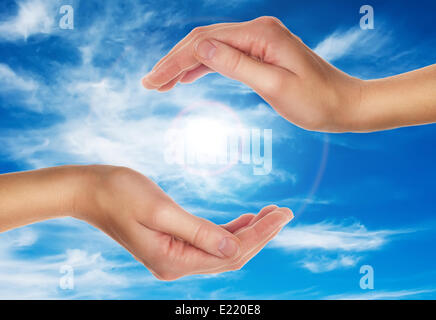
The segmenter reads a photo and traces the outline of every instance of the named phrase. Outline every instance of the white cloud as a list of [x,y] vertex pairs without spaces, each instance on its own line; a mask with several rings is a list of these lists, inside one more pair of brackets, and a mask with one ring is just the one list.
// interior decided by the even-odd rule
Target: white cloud
[[[154,277],[146,272],[142,265],[132,259],[131,262],[123,262],[126,260],[107,259],[101,251],[91,252],[85,249],[66,249],[62,253],[45,255],[36,254],[23,256],[19,255],[20,250],[37,251],[38,232],[39,226],[29,226],[0,234],[0,299],[42,299],[75,298],[79,299],[94,298],[119,298],[121,290],[137,285],[150,285],[157,282]],[[88,243],[101,243],[101,233],[98,231],[87,233],[86,229],[77,229],[78,224],[62,222],[67,226],[74,228],[70,245],[79,245],[79,239],[86,238]],[[61,290],[60,285],[60,278],[66,274],[61,273],[61,266],[68,266],[73,268],[74,290]],[[68,232],[55,235],[58,240],[68,238]],[[103,245],[106,254],[112,250],[110,245]]]
[[320,256],[316,256],[311,259],[307,258],[301,261],[301,265],[306,269],[314,273],[318,273],[331,271],[340,268],[346,268],[355,266],[360,259],[361,258],[351,255],[346,255],[342,254],[337,257],[332,258],[324,255]]
[[356,29],[351,29],[343,33],[337,32],[330,35],[317,45],[314,50],[320,56],[327,60],[332,61],[336,60],[347,54],[356,43],[362,34],[364,32],[359,29],[355,28]]
[[411,297],[425,294],[435,292],[436,290],[432,289],[411,289],[407,290],[389,291],[377,290],[373,290],[368,292],[352,294],[348,294],[330,295],[324,299],[331,300],[379,300],[400,299],[402,298],[407,299]]
[[26,39],[31,35],[40,33],[47,34],[52,31],[54,23],[54,18],[56,13],[53,9],[53,5],[51,1],[31,0],[23,1],[18,2],[18,14],[6,21],[0,22],[0,38],[8,40]]
[[[245,0],[231,0],[223,2],[224,1],[214,0],[205,0],[204,2],[203,0],[203,5],[207,7],[218,5],[222,6],[223,7],[229,7],[234,8],[247,3],[249,1]],[[252,1],[249,2],[252,3],[257,2],[256,0]]]
[[26,76],[21,76],[19,75],[7,65],[0,63],[0,91],[7,91],[11,90],[12,91],[16,90],[23,91],[31,91],[36,90],[38,86],[37,82]]
[[339,250],[344,251],[350,251],[359,252],[378,249],[387,243],[390,236],[403,233],[412,232],[407,230],[382,230],[370,231],[363,225],[359,223],[348,225],[335,224],[327,222],[322,222],[317,224],[305,225],[295,225],[291,228],[287,228],[280,233],[271,243],[272,247],[282,248],[286,250],[317,249],[333,251]]
[[357,223],[348,225],[325,222],[305,225],[296,225],[286,228],[271,241],[269,247],[282,249],[288,252],[301,251],[307,256],[300,261],[300,265],[304,268],[315,273],[327,272],[341,268],[349,268],[355,266],[362,258],[361,253],[373,250],[377,250],[381,248],[389,242],[393,236],[406,233],[413,232],[413,230],[380,230],[370,231],[363,224]]
[[281,199],[279,200],[280,204],[287,206],[295,206],[295,204],[299,204],[304,203],[302,204],[317,205],[328,205],[332,203],[333,201],[329,199],[321,199],[314,197],[289,197],[287,198]]
[[[164,292],[178,298],[194,293],[206,279],[237,279],[242,276],[243,272],[232,272],[210,275],[197,275],[185,277],[174,283],[164,283],[158,280],[141,264],[135,260],[124,249],[103,233],[81,221],[66,218],[52,220],[6,232],[0,234],[0,299],[125,299],[138,297],[138,293],[152,298]],[[67,274],[60,271],[65,265],[73,270],[74,289],[70,290],[61,289],[59,280]],[[201,296],[206,296],[207,292],[200,291]],[[187,285],[191,288],[189,293],[185,290]]]
[[213,77],[209,82],[211,87],[214,90],[220,89],[225,91],[227,93],[250,94],[254,93],[253,89],[252,89],[243,83],[240,82],[232,79],[218,76],[217,77]]
[[328,61],[332,62],[340,59],[348,55],[371,55],[377,52],[386,44],[389,39],[388,35],[382,34],[376,30],[362,30],[359,28],[355,27],[344,31],[336,31],[329,35],[316,46],[314,50],[317,54]]

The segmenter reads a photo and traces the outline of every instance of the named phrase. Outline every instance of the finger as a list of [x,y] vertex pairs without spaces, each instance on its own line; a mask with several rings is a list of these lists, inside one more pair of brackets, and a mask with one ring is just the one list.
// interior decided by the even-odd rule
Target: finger
[[279,208],[278,207],[277,205],[269,205],[261,209],[261,211],[250,221],[249,225],[252,225],[265,216],[269,213]]
[[255,222],[259,220],[264,216],[278,208],[278,206],[274,205],[268,205],[260,210],[260,212],[256,215],[249,213],[251,214],[244,214],[240,216],[234,220],[226,224],[222,225],[221,226],[230,232],[234,233],[241,229],[242,228],[251,225]]
[[[283,228],[287,223],[285,223],[285,224],[278,228],[265,239],[249,252],[243,255],[240,261],[237,263],[242,266],[246,263],[253,257],[261,250],[265,247],[267,243],[273,239]],[[293,216],[292,211],[286,208],[284,208],[286,211],[291,212],[292,218]],[[289,223],[293,218],[287,222]]]
[[194,271],[197,273],[213,273],[234,270],[235,266],[240,267],[240,263],[251,259],[271,238],[277,232],[294,217],[292,213],[288,208],[278,208],[268,214],[251,226],[236,233],[236,234],[241,241],[241,253],[238,259],[234,259],[228,262],[222,261],[217,261],[212,259],[206,258],[199,266],[201,269]]
[[[238,260],[231,264],[225,263],[220,259],[218,261],[216,258],[206,254],[202,251],[196,252],[195,248],[185,248],[185,254],[189,256],[189,260],[193,269],[192,273],[210,273],[211,270],[229,270]],[[263,208],[257,215],[251,214],[244,214],[230,222],[221,226],[230,232],[234,233],[251,224],[254,219],[255,218],[259,217],[259,220],[266,215],[278,208],[276,205],[270,205]],[[269,240],[267,239],[263,244],[259,244],[254,248],[247,252],[242,253],[245,262],[252,258]],[[209,271],[204,271],[205,268]],[[250,252],[256,252],[254,253],[250,254]]]
[[214,71],[208,67],[204,65],[201,65],[196,68],[190,71],[186,72],[182,78],[180,80],[181,83],[189,83],[193,82],[198,79],[209,73],[213,73]]
[[[272,233],[266,238],[261,242],[257,244],[254,248],[249,251],[244,252],[240,259],[245,262],[241,263],[244,264],[254,256],[282,229],[284,225],[281,226],[281,227]],[[255,217],[247,226],[251,226],[255,224],[260,220],[271,212],[276,210],[279,209],[291,215],[291,221],[293,218],[293,213],[287,208],[278,208],[278,207],[274,205],[270,205],[261,210],[261,212],[257,215]],[[236,233],[237,234],[242,233],[242,229],[241,231]]]
[[195,48],[201,40],[213,39],[226,44],[250,56],[257,57],[268,64],[276,65],[292,71],[293,66],[300,70],[298,66],[305,56],[300,44],[278,20],[270,17],[263,17],[248,22],[232,24],[198,33],[177,50],[162,60],[158,67],[154,68],[152,73],[146,76],[143,84],[158,86],[169,81],[176,76],[183,70],[192,67],[196,64]]
[[169,59],[177,52],[188,44],[195,39],[196,36],[200,33],[213,30],[216,30],[223,27],[227,27],[232,25],[236,25],[238,23],[217,23],[219,24],[214,24],[206,26],[203,26],[195,28],[189,33],[180,41],[154,66],[152,70],[156,69],[157,68],[164,62]]
[[252,88],[261,95],[269,94],[281,91],[287,86],[285,80],[295,75],[284,69],[267,63],[262,62],[220,41],[210,39],[201,41],[196,45],[194,54],[198,61],[215,71],[229,78],[242,82]]
[[[214,271],[215,272],[222,272],[230,270],[239,269],[255,256],[259,251],[263,249],[267,243],[277,235],[283,227],[282,226],[272,233],[269,236],[252,248],[242,253],[240,259],[236,261],[232,264],[228,264]],[[258,214],[254,216],[247,226],[243,226],[245,227],[250,226],[260,220],[274,210],[279,208],[275,205],[270,205],[263,208]],[[240,230],[243,228],[239,229]]]
[[[279,227],[278,229],[271,234],[264,240],[255,247],[248,252],[243,255],[239,260],[232,264],[228,264],[224,266],[213,271],[213,273],[217,273],[224,272],[232,270],[238,270],[248,262],[262,250],[268,243],[270,241],[283,229],[283,227]],[[211,273],[209,272],[203,272],[206,273]]]
[[195,247],[183,240],[162,232],[150,229],[138,222],[132,224],[127,233],[125,233],[126,239],[122,244],[133,256],[137,260],[141,263],[156,277],[161,280],[174,280],[190,274],[198,274],[197,270],[202,270],[205,264],[216,267],[223,265],[225,260]]
[[[188,70],[192,70],[201,65],[195,56],[194,51],[195,43],[199,35],[199,33],[186,39],[186,43],[161,60],[156,67],[141,80],[145,88],[149,89],[153,89],[162,85],[168,82],[184,71]],[[241,27],[244,23],[236,24],[222,26],[218,28],[213,28],[207,33],[210,34],[217,32],[225,32],[222,30],[227,30]],[[206,34],[206,32],[202,32],[201,35]]]
[[[136,259],[142,263],[158,278],[162,280],[173,280],[189,274],[197,274],[221,272],[231,270],[236,265],[238,268],[252,258],[278,231],[277,231],[252,247],[244,246],[247,250],[243,255],[243,259],[237,259],[231,263],[214,255],[210,254],[168,234],[150,229],[139,223],[135,223],[126,234],[128,238],[123,240],[123,244],[132,254]],[[254,215],[247,214],[235,220],[245,216],[242,220],[247,220],[252,219]],[[242,231],[244,242],[250,237],[246,232]],[[267,220],[263,219],[265,224],[270,224],[273,219]],[[288,212],[285,219],[289,219]],[[263,220],[261,219],[257,224]]]
[[292,212],[286,208],[278,208],[268,214],[251,226],[242,230],[236,234],[241,241],[241,253],[238,259],[234,259],[229,263],[221,263],[218,267],[215,265],[209,265],[207,260],[203,265],[203,272],[215,272],[227,270],[232,270],[232,267],[238,264],[243,259],[251,259],[254,255],[255,250],[260,245],[267,242],[271,235],[275,233],[291,220],[292,220],[293,216]]
[[182,73],[174,79],[159,88],[158,89],[159,92],[165,92],[171,90],[178,82],[184,75],[184,73]]
[[[188,67],[187,67],[182,71],[173,77],[167,77],[165,78],[167,82],[161,81],[160,80],[158,84],[151,83],[148,79],[149,75],[153,74],[154,71],[155,73],[155,69],[145,77],[142,80],[142,84],[145,88],[150,89],[159,89],[169,83],[173,83],[173,80],[182,78],[185,74],[196,69],[200,67],[202,65],[198,62],[195,62],[195,63]],[[161,72],[160,68],[158,71]]]
[[172,235],[184,240],[194,246],[218,257],[223,258],[232,258],[240,254],[240,240],[233,234],[221,227],[205,219],[193,215],[180,208],[177,204],[173,203],[163,208],[159,208],[156,213],[151,213],[144,217],[145,226],[151,229]]
[[253,249],[243,256],[241,258],[236,264],[229,266],[230,270],[237,269],[239,269],[247,263],[254,257],[272,240],[283,228],[284,227],[279,227],[277,230],[272,233],[265,239]]
[[254,214],[244,214],[242,215],[230,222],[221,226],[231,233],[234,233],[241,228],[242,228],[248,225],[252,220],[255,216]]
[[[164,56],[142,80],[143,86],[148,89],[155,89],[163,85],[165,80],[159,81],[155,80],[150,81],[150,77],[153,73],[159,69],[166,69],[160,67],[167,61],[173,59],[173,57],[179,55],[177,53],[192,49],[192,42],[199,33],[213,30],[217,30],[221,28],[236,24],[234,23],[222,23],[220,24],[215,24],[208,26],[199,27],[194,29],[183,39],[174,47],[172,48],[168,54]],[[168,82],[178,75],[170,71],[175,69],[168,68],[170,69],[165,71],[158,70],[165,75],[167,75],[166,80]],[[191,61],[191,63],[184,68],[184,71],[191,69],[194,69],[199,66],[199,63],[195,61]],[[156,76],[154,74],[154,79]]]
[[236,234],[241,241],[241,250],[243,254],[249,252],[259,244],[266,240],[270,235],[293,219],[293,215],[292,211],[286,208],[278,208],[273,211],[269,213],[251,226],[237,233]]

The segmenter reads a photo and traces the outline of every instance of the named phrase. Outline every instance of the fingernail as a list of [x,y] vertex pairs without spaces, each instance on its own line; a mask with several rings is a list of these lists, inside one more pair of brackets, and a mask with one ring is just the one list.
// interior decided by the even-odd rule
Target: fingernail
[[234,257],[239,251],[239,247],[238,243],[234,240],[228,237],[226,237],[222,239],[218,248],[221,253],[226,257],[231,258],[229,257]]
[[216,48],[211,42],[207,40],[203,40],[198,44],[196,49],[197,53],[201,58],[209,60],[210,59],[214,56],[216,49]]

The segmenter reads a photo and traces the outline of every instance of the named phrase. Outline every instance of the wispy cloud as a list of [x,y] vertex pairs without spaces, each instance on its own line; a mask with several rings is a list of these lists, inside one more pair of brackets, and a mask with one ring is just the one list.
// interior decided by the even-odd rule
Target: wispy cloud
[[331,295],[326,297],[325,299],[330,300],[379,300],[402,299],[408,299],[412,297],[422,297],[423,295],[430,294],[436,291],[435,289],[407,289],[409,290],[386,291],[380,290],[376,290],[362,293],[346,294]]
[[0,91],[17,91],[15,90],[22,91],[31,91],[36,90],[38,86],[36,81],[27,76],[18,75],[15,71],[11,69],[8,65],[0,63]]
[[12,17],[5,21],[0,22],[0,38],[7,40],[26,40],[29,36],[40,33],[47,34],[53,30],[55,14],[56,13],[53,6],[53,1],[27,0],[27,1],[18,1],[18,12],[16,16]]
[[336,31],[328,36],[317,45],[314,50],[317,54],[328,61],[333,62],[349,55],[355,55],[359,56],[366,55],[371,55],[377,52],[386,44],[389,39],[389,35],[383,34],[377,30],[363,30],[357,27],[354,27],[344,31]]
[[363,225],[359,223],[355,223],[347,225],[343,224],[336,224],[329,222],[320,222],[320,223],[304,225],[295,225],[290,228],[285,229],[270,243],[270,247],[283,249],[288,252],[301,251],[307,256],[300,261],[300,265],[312,272],[317,273],[330,271],[341,268],[353,267],[362,258],[359,253],[380,249],[390,241],[391,241],[393,236],[412,232],[415,230],[377,230],[373,231],[369,230]]
[[[41,256],[27,255],[19,253],[38,249],[39,234],[38,227],[30,226],[0,234],[0,299],[45,299],[68,298],[119,298],[121,290],[137,285],[151,285],[158,281],[150,274],[145,274],[145,269],[138,263],[132,259],[130,263],[125,260],[105,257],[110,251],[106,245],[105,254],[100,251],[91,251],[81,248],[66,249],[60,253],[54,253]],[[60,272],[63,265],[73,269],[74,290],[63,290],[60,286],[60,280],[64,274]],[[101,234],[97,231],[86,235],[87,241],[100,241]],[[87,232],[82,229],[75,229],[73,238]],[[67,233],[55,235],[56,239],[62,239]],[[80,244],[74,240],[69,245]]]
[[378,249],[387,243],[390,236],[412,232],[412,230],[380,230],[370,231],[363,225],[359,223],[355,223],[350,225],[336,224],[328,222],[322,222],[317,224],[305,225],[296,225],[291,228],[287,228],[274,239],[271,244],[273,247],[282,248],[286,250],[318,249],[334,251],[338,250],[359,252]]
[[341,268],[347,268],[355,266],[361,258],[356,256],[350,255],[341,254],[338,256],[333,258],[325,255],[317,256],[310,258],[306,258],[301,261],[301,265],[306,269],[314,273],[326,272]]

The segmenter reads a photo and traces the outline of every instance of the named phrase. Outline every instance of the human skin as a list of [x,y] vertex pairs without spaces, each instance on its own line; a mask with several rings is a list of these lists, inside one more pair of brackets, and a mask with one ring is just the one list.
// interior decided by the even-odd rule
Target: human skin
[[216,72],[244,83],[253,89],[283,117],[296,125],[309,130],[329,132],[368,132],[436,122],[436,64],[407,73],[376,80],[362,80],[351,76],[336,68],[321,58],[285,27],[281,21],[273,17],[261,17],[250,21],[239,23],[224,23],[196,28],[177,44],[167,55],[162,58],[142,81],[144,87],[161,91],[168,91],[178,83],[190,83],[210,72]]
[[30,171],[4,174],[0,175],[0,232],[44,220],[63,217],[73,217],[84,221],[102,230],[128,250],[135,258],[146,266],[160,280],[173,280],[187,275],[222,272],[239,269],[270,241],[293,217],[292,212],[288,209],[271,205],[264,208],[257,214],[245,214],[226,224],[220,226],[186,212],[169,197],[152,181],[136,171],[122,167],[96,165],[92,166],[63,166]]

